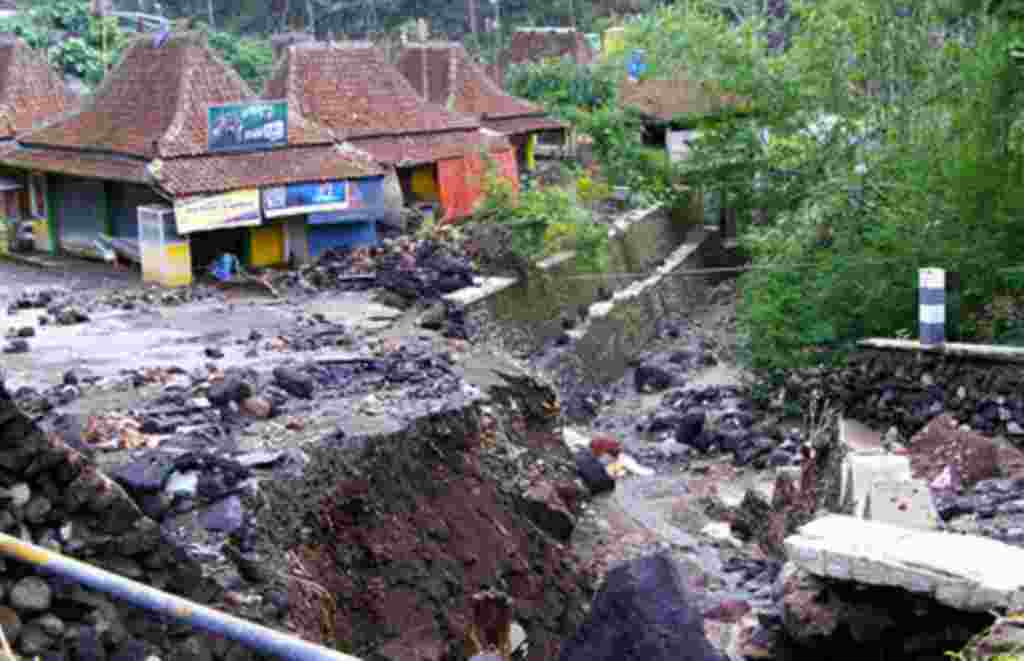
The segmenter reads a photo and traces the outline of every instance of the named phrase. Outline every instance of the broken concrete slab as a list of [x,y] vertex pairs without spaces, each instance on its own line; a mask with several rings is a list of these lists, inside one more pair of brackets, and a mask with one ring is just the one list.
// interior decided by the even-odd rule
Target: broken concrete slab
[[931,596],[939,602],[960,610],[978,612],[1005,608],[1017,610],[1024,606],[1024,550],[983,537],[914,530],[880,522],[863,520],[843,515],[829,515],[805,525],[785,540],[787,555],[797,566],[817,576],[872,585],[900,587],[905,590]]
[[839,440],[851,453],[884,453],[883,437],[881,433],[871,429],[866,425],[856,420],[847,418],[841,418],[838,424]]
[[487,277],[483,278],[474,278],[474,287],[467,287],[443,296],[444,300],[458,305],[467,306],[488,298],[518,283],[518,279],[503,277]]
[[865,507],[873,483],[877,481],[892,482],[904,481],[912,479],[911,467],[909,458],[901,455],[849,453],[844,459],[841,471],[840,500],[845,509],[852,507],[852,513],[859,518],[864,518]]
[[921,530],[934,530],[938,528],[939,517],[928,484],[922,480],[881,481],[876,480],[872,484],[865,508],[865,519]]

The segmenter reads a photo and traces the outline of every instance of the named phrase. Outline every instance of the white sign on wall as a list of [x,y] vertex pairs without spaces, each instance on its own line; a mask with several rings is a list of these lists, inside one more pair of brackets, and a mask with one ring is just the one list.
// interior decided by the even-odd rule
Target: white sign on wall
[[699,137],[699,131],[687,130],[689,131],[668,131],[666,135],[666,146],[670,162],[676,163],[686,160],[689,156],[691,143]]

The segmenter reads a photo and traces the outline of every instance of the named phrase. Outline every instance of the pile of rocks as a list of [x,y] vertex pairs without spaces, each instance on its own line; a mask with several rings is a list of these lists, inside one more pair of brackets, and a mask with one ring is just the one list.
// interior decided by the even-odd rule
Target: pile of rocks
[[684,460],[697,454],[731,453],[735,464],[759,469],[799,464],[803,433],[798,429],[780,430],[774,425],[757,423],[753,405],[743,388],[731,386],[707,386],[702,388],[673,390],[665,395],[659,408],[638,425],[635,431],[648,434],[655,444],[638,452],[639,457],[648,461]]
[[782,407],[785,402],[808,402],[815,397],[825,400],[875,429],[887,430],[894,427],[903,439],[908,439],[936,416],[946,412],[976,431],[991,435],[1004,434],[1011,437],[1024,438],[1024,399],[1019,395],[1024,387],[1024,375],[1017,366],[967,358],[906,351],[888,351],[864,348],[854,353],[843,367],[832,369],[816,368],[791,372],[774,399],[776,405]]
[[[18,410],[4,388],[0,389],[0,529],[19,538],[96,565],[126,577],[206,603],[218,603],[221,589],[205,577],[198,561],[183,548],[170,542],[158,523],[145,515],[120,485],[102,473],[82,455],[46,435]],[[162,649],[201,650],[220,649],[225,656],[234,646],[214,642],[148,614],[140,613],[58,577],[37,575],[31,567],[7,560],[3,562],[4,579],[0,584],[0,626],[19,652],[26,655],[54,654],[77,661],[104,659],[108,653],[136,655],[123,658],[139,658]],[[260,617],[259,609],[252,614],[235,607],[235,612]],[[231,658],[251,658],[244,649]],[[171,658],[201,658],[177,653]]]
[[404,308],[418,301],[437,301],[444,295],[472,285],[477,274],[474,266],[454,244],[429,239],[419,240],[406,237],[401,239],[384,241],[379,247],[350,250],[330,250],[314,264],[286,274],[274,285],[288,289],[312,292],[328,289],[362,290],[379,287],[391,295],[387,303]]

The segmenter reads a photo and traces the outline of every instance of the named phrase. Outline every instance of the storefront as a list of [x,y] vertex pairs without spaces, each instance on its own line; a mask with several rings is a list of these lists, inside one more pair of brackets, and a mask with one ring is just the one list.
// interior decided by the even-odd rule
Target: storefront
[[281,255],[284,262],[292,258],[298,262],[315,260],[329,250],[361,247],[377,243],[376,224],[384,214],[384,176],[358,180],[306,183],[262,189],[263,213],[266,225],[254,231],[254,253]]

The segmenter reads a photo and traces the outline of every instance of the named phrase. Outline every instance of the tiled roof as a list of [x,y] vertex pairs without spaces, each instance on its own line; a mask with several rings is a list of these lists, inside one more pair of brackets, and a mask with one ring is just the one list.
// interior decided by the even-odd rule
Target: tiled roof
[[565,130],[568,125],[555,119],[544,116],[534,116],[530,117],[521,117],[498,119],[490,119],[484,120],[485,127],[499,133],[506,135],[511,135],[544,131]]
[[35,52],[23,40],[3,36],[0,40],[0,137],[9,138],[32,129],[45,120],[52,119],[72,109],[74,101],[67,92],[61,79],[50,66],[44,54]]
[[428,134],[367,138],[353,141],[353,145],[359,149],[367,152],[380,162],[402,167],[407,167],[461,157],[472,151],[486,149],[493,152],[509,149],[510,145],[504,137],[496,134],[488,135],[484,130]]
[[396,68],[388,63],[381,52],[370,44],[358,43],[297,44],[288,48],[264,90],[264,98],[286,98],[306,116],[330,129],[342,140],[372,137],[388,137],[456,130],[472,131],[480,127],[476,118],[452,112],[438,104],[425,102]]
[[508,94],[492,81],[480,66],[474,62],[462,44],[443,42],[410,45],[404,49],[397,66],[415,88],[432,102],[444,104],[460,112],[473,115],[485,120],[506,118],[533,117],[543,118],[546,112],[539,106]]
[[[207,154],[207,108],[212,105],[257,100],[256,96],[235,71],[214,54],[199,34],[172,35],[163,45],[156,47],[152,35],[134,40],[123,55],[120,63],[80,111],[26,136],[21,142],[33,145],[97,150],[152,158]],[[329,133],[289,112],[289,145],[328,144],[333,140]]]
[[314,146],[309,147],[279,149],[267,151],[180,158],[153,162],[150,172],[161,188],[176,197],[302,182],[309,182],[361,178],[381,174],[382,170],[367,155],[348,146]]
[[588,65],[594,62],[595,55],[589,43],[583,34],[573,29],[555,29],[539,30],[521,29],[514,32],[509,46],[502,56],[502,69],[510,65],[556,57],[571,57],[577,64]]
[[717,95],[708,88],[712,85],[682,78],[670,80],[647,80],[636,82],[625,80],[620,87],[621,104],[637,111],[646,117],[666,122],[687,115],[705,115],[740,105],[735,97]]
[[4,165],[36,171],[60,173],[73,176],[143,183],[151,183],[151,179],[147,171],[147,161],[138,158],[122,157],[56,149],[38,149],[22,147],[16,147],[9,150],[0,150],[0,157]]

